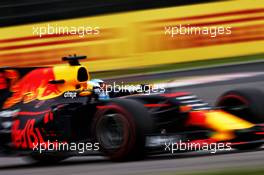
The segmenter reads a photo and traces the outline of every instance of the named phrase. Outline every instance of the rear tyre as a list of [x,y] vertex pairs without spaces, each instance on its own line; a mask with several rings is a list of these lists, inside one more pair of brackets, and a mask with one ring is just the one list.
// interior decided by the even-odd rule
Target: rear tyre
[[113,161],[120,161],[135,160],[142,159],[145,154],[145,144],[146,136],[151,133],[153,125],[152,120],[148,112],[143,105],[136,101],[128,99],[112,99],[109,103],[103,106],[98,107],[98,111],[96,112],[92,126],[92,132],[95,138],[95,141],[99,143],[100,150]]

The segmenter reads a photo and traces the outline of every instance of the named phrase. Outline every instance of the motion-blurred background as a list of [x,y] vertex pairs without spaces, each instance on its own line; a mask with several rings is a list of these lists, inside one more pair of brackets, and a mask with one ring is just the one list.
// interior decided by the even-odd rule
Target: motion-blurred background
[[[264,5],[263,0],[237,0],[225,1],[191,0],[148,0],[142,2],[138,0],[119,0],[105,1],[95,0],[91,1],[81,0],[45,0],[39,1],[29,0],[0,1],[0,66],[32,66],[62,64],[60,58],[66,55],[75,54],[88,56],[87,65],[91,71],[100,76],[112,76],[121,74],[138,73],[143,73],[198,66],[204,66],[212,64],[258,60],[264,58]],[[232,33],[228,35],[220,35],[213,38],[208,35],[180,35],[172,37],[165,35],[165,26],[175,26],[179,24],[202,27],[220,26],[231,27]],[[82,37],[77,35],[57,34],[47,34],[40,37],[33,33],[33,28],[49,26],[73,27],[88,26],[99,27],[100,33],[96,35],[89,35]]]
[[[172,91],[189,91],[200,96],[213,105],[218,96],[226,91],[234,88],[249,87],[256,87],[263,90],[264,84],[264,0],[146,0],[142,1],[138,0],[39,0],[0,0],[0,66],[38,66],[62,64],[61,57],[74,54],[81,55],[87,55],[88,59],[84,62],[92,73],[93,77],[105,78],[109,81],[116,80],[127,82],[136,82],[149,81],[158,82],[169,82]],[[144,161],[129,163],[111,163],[102,157],[74,158],[55,166],[46,166],[29,165],[17,158],[0,157],[0,173],[7,174],[80,174],[113,175],[124,174],[173,174],[182,173],[195,174],[200,171],[205,175],[222,175],[226,174],[253,175],[263,175],[264,149],[250,152],[242,152],[221,153],[213,155],[209,153],[189,153],[182,155],[177,155],[173,158],[169,155],[148,158]],[[208,35],[176,35],[172,37],[165,34],[165,27],[181,25],[199,27],[231,27],[232,34],[228,35],[219,35],[215,37]],[[86,35],[82,37],[77,34],[44,34],[40,36],[34,33],[34,29],[47,26],[70,27],[78,28],[87,26],[98,27],[100,32],[96,35]],[[209,66],[214,68],[204,68]]]

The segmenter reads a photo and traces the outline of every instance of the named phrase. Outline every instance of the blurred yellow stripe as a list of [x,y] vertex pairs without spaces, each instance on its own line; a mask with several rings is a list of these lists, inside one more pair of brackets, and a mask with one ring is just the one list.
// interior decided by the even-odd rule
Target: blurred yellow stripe
[[[38,23],[19,26],[0,28],[0,66],[8,66],[19,65],[17,66],[56,64],[61,62],[59,57],[74,53],[87,55],[92,58],[87,63],[91,71],[109,70],[161,64],[175,63],[187,61],[204,60],[216,58],[260,53],[264,52],[263,45],[263,37],[264,31],[263,20],[257,19],[264,17],[264,5],[263,0],[256,0],[252,1],[244,0],[234,0],[195,5],[191,5],[150,10],[143,10],[139,11],[82,18]],[[206,26],[221,21],[217,26],[231,27],[235,29],[232,35],[213,38],[194,36],[178,36],[172,40],[164,35],[164,27],[169,25],[171,26],[181,24],[201,24],[206,23]],[[68,36],[43,38],[33,37],[33,27],[42,27],[48,25],[74,27],[86,26],[99,27],[102,32],[96,36],[86,36],[82,39],[77,36]],[[232,23],[224,24],[228,20],[236,20],[236,23]],[[208,15],[206,18],[196,17],[200,15]],[[2,42],[9,39],[20,39],[8,42],[10,41]],[[248,13],[247,10],[255,10],[256,12]],[[240,39],[241,43],[233,42]],[[202,41],[205,45],[198,46]],[[197,18],[185,19],[188,17],[195,17]],[[98,40],[93,40],[94,37],[98,37]],[[218,13],[228,13],[218,15]],[[33,44],[31,48],[27,46]],[[255,18],[251,20],[247,18]],[[23,36],[26,40],[22,40]]]

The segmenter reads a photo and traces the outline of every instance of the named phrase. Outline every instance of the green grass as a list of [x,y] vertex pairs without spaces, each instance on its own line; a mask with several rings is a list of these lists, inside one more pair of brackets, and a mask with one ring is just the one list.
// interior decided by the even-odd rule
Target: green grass
[[189,69],[201,67],[217,66],[218,65],[228,64],[246,62],[262,60],[264,60],[264,53],[261,54],[253,55],[240,56],[236,57],[220,58],[216,59],[208,60],[197,61],[180,63],[170,64],[164,64],[162,65],[145,67],[133,69],[121,69],[117,70],[109,71],[96,72],[92,73],[93,78],[101,78],[114,77],[122,75],[122,76],[127,75],[142,74],[151,73],[155,73],[167,71],[172,71],[182,69]]

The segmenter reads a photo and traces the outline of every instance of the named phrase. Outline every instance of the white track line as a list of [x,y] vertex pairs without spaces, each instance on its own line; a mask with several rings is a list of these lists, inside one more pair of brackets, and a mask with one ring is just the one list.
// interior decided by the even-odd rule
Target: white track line
[[188,86],[193,85],[204,84],[208,83],[219,82],[223,81],[232,80],[244,78],[253,77],[261,75],[264,75],[264,72],[247,72],[245,73],[238,73],[228,74],[216,75],[212,75],[197,77],[192,78],[184,80],[177,80],[170,82],[166,83],[162,83],[158,84],[158,86],[162,86],[166,88],[170,88]]

